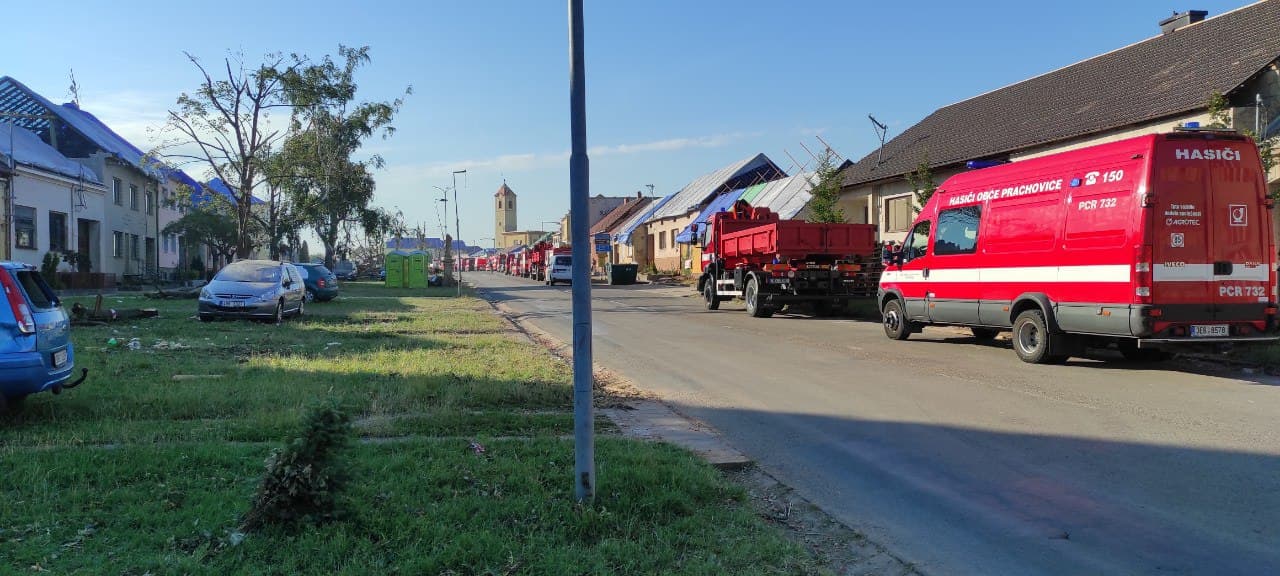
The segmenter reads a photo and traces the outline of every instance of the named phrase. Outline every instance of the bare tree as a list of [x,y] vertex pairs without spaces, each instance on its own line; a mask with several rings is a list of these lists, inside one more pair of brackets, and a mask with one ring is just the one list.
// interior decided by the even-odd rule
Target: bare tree
[[281,136],[281,131],[268,125],[272,109],[289,107],[284,78],[306,61],[295,54],[288,58],[278,54],[268,54],[261,65],[248,66],[240,54],[226,57],[218,78],[194,55],[184,53],[202,76],[197,90],[178,96],[176,110],[170,110],[165,130],[176,135],[175,139],[162,145],[162,149],[174,149],[166,157],[200,165],[224,182],[233,192],[237,239],[236,254],[243,256],[250,254],[254,247],[254,234],[249,232],[254,227],[253,194],[266,175],[263,164],[271,147]]

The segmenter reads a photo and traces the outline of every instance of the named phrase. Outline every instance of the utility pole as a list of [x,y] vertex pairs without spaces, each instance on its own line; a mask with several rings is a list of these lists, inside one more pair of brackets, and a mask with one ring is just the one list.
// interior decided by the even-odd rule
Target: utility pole
[[583,0],[568,0],[570,37],[570,97],[571,113],[570,202],[572,257],[573,389],[575,453],[575,496],[579,502],[591,503],[594,499],[595,485],[592,336],[590,296],[591,290],[587,264],[591,257],[588,230],[589,166],[586,135]]
[[[466,174],[465,169],[452,172],[455,210],[455,231],[454,240],[457,241],[460,237],[460,224],[457,193],[456,174]],[[463,271],[461,266],[456,266],[458,274],[457,283],[457,296],[460,297],[461,295],[462,273]],[[458,261],[457,255],[455,253],[455,261]],[[447,217],[447,205],[446,207],[446,219]]]

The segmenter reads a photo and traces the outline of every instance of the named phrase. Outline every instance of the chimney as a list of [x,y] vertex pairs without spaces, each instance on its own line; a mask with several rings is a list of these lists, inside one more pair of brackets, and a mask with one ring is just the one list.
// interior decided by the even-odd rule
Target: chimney
[[1181,13],[1175,13],[1171,16],[1160,21],[1159,24],[1162,34],[1170,34],[1176,30],[1201,21],[1207,16],[1208,12],[1203,10],[1191,10]]

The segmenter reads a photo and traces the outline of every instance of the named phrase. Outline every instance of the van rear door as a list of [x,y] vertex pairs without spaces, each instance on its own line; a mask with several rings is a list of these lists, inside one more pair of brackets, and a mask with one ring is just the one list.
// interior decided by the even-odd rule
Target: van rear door
[[[1171,135],[1160,144],[1150,189],[1157,202],[1152,213],[1152,302],[1176,313],[1171,316],[1193,322],[1255,321],[1264,318],[1269,295],[1270,216],[1265,207],[1265,191],[1260,164],[1253,143],[1240,139],[1191,133]],[[1225,325],[1215,328],[1200,328],[1193,336],[1227,336]]]

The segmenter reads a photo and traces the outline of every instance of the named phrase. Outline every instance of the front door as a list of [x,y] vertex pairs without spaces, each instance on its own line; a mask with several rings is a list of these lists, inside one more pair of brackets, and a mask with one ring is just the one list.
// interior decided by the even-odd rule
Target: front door
[[910,320],[925,321],[929,319],[929,267],[930,256],[928,247],[931,225],[931,221],[922,221],[915,224],[907,238],[902,250],[902,262],[899,268],[898,281],[906,306],[906,315]]

